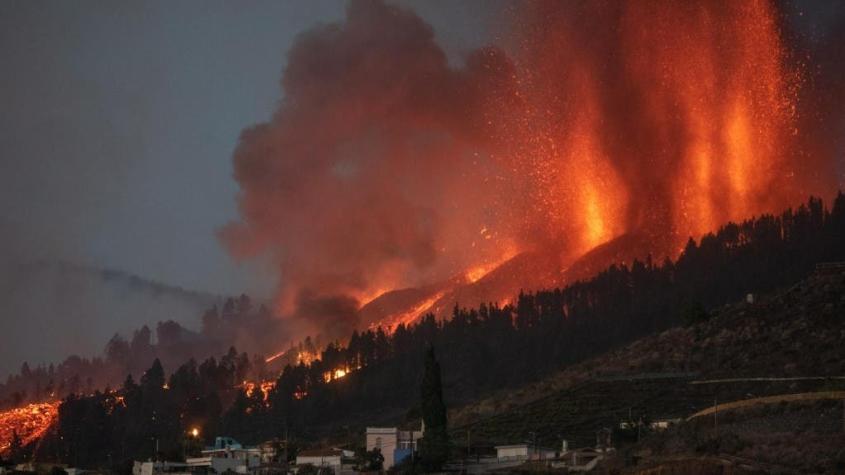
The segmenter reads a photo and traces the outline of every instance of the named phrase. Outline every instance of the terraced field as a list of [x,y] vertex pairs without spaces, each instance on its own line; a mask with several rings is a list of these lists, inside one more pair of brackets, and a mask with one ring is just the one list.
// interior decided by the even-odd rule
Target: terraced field
[[829,383],[823,380],[760,381],[730,381],[708,384],[697,384],[692,375],[672,376],[653,376],[594,380],[548,395],[516,409],[453,428],[456,440],[465,440],[468,430],[473,444],[481,446],[531,441],[535,434],[539,443],[556,448],[564,438],[573,446],[587,446],[595,444],[597,430],[617,428],[622,421],[643,417],[648,420],[682,419],[712,406],[716,402],[721,403],[781,394],[819,391]]
[[684,419],[715,404],[787,394],[845,390],[845,360],[841,360],[841,343],[845,335],[845,273],[817,273],[784,291],[760,297],[752,304],[740,302],[714,310],[708,320],[689,327],[677,328],[643,339],[597,358],[564,369],[559,374],[516,391],[507,392],[455,411],[452,421],[455,440],[465,441],[469,430],[472,445],[477,447],[536,440],[545,446],[558,447],[561,439],[567,439],[572,447],[594,446],[598,430],[618,428],[620,422],[630,419]]

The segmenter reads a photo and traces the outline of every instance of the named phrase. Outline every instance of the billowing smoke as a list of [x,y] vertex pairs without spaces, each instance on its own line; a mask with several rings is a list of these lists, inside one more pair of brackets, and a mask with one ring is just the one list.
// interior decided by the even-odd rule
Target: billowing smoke
[[[238,257],[268,252],[278,263],[283,283],[278,302],[280,312],[302,314],[309,308],[338,304],[338,294],[362,299],[383,285],[387,289],[458,272],[479,256],[466,253],[469,242],[479,239],[479,230],[497,224],[494,204],[502,187],[496,180],[497,166],[486,153],[482,131],[490,118],[481,113],[484,104],[508,85],[512,74],[498,52],[492,50],[473,52],[463,70],[450,69],[445,54],[435,42],[431,28],[411,12],[376,1],[352,1],[344,23],[322,26],[301,35],[291,51],[282,81],[285,97],[271,122],[245,130],[235,154],[235,177],[242,187],[239,206],[244,220],[223,230],[223,238]],[[308,303],[295,309],[297,301]],[[331,300],[318,305],[319,298]]]
[[639,234],[654,255],[675,255],[687,237],[701,235],[728,220],[781,209],[813,193],[829,192],[835,184],[829,155],[801,160],[800,127],[804,127],[797,105],[805,73],[785,45],[778,13],[770,2],[519,2],[509,12],[515,23],[499,49],[492,47],[469,53],[462,68],[450,67],[429,26],[409,11],[374,0],[352,0],[343,23],[321,26],[301,35],[289,55],[282,81],[284,98],[271,121],[244,131],[234,157],[235,177],[239,183],[241,220],[220,232],[229,249],[239,257],[270,255],[277,263],[281,278],[276,311],[306,321],[318,332],[342,322],[342,329],[356,324],[353,308],[383,291],[451,279],[529,248],[554,248],[562,263],[624,234]]

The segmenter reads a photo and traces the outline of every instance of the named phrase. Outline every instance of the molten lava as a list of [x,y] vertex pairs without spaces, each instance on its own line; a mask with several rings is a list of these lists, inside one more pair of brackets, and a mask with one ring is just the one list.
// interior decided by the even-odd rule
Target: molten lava
[[371,328],[383,327],[387,332],[393,332],[401,324],[407,325],[413,322],[419,317],[424,314],[432,311],[433,307],[441,298],[446,293],[441,291],[436,293],[416,304],[412,307],[405,311],[391,315],[384,319],[371,325]]
[[25,446],[41,438],[47,431],[58,415],[58,409],[60,401],[44,403],[35,403],[3,412],[0,412],[0,454],[5,455],[12,445],[13,434],[17,433],[22,445]]

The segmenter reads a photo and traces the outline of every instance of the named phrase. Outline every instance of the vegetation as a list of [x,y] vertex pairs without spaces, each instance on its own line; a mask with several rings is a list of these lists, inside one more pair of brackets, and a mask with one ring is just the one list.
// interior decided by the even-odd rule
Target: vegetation
[[447,418],[446,407],[443,401],[440,367],[435,357],[434,348],[430,346],[426,353],[424,373],[421,388],[421,404],[424,427],[423,437],[420,441],[419,451],[422,466],[428,471],[439,471],[447,460],[449,456],[449,438],[447,426]]
[[384,457],[379,448],[375,448],[369,451],[363,448],[359,448],[355,454],[355,467],[357,471],[366,472],[380,472],[383,468]]
[[[818,198],[778,216],[764,216],[738,224],[730,224],[696,242],[691,239],[678,259],[657,264],[650,259],[611,267],[591,279],[564,288],[519,294],[514,305],[483,304],[474,309],[455,308],[451,319],[439,322],[430,314],[411,326],[400,325],[392,335],[378,329],[353,333],[346,345],[331,343],[312,364],[286,365],[266,399],[260,391],[241,391],[241,381],[266,371],[261,362],[232,350],[218,363],[213,357],[198,365],[192,359],[173,372],[165,390],[163,366],[156,361],[137,385],[130,379],[117,391],[95,392],[90,396],[69,396],[60,408],[58,437],[41,447],[46,457],[57,453],[59,459],[84,467],[117,466],[130,460],[149,457],[156,450],[179,458],[187,429],[199,425],[205,438],[224,433],[248,444],[289,434],[292,439],[311,440],[342,424],[363,424],[392,409],[398,415],[416,404],[420,380],[433,381],[422,358],[430,347],[436,349],[442,370],[442,394],[449,406],[466,403],[499,389],[521,385],[634,340],[684,323],[707,322],[703,313],[751,292],[764,292],[795,281],[809,273],[817,262],[845,259],[845,196],[839,194],[829,211]],[[226,321],[213,312],[205,320],[209,335]],[[335,368],[355,368],[345,378],[328,381],[325,375]],[[424,391],[423,417],[431,417],[431,392]],[[126,349],[118,341],[106,360],[119,359]]]

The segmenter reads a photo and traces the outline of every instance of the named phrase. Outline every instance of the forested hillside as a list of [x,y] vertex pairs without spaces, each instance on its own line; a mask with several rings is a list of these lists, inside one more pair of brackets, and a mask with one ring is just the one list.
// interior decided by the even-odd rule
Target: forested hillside
[[[142,377],[140,386],[129,380],[117,391],[68,400],[62,407],[56,438],[43,444],[44,455],[59,454],[62,459],[82,457],[78,441],[100,433],[100,442],[84,447],[84,466],[95,466],[121,461],[152,456],[153,446],[129,441],[158,439],[162,450],[179,455],[187,428],[198,424],[207,438],[224,433],[247,443],[288,435],[304,444],[328,433],[329,428],[347,427],[350,432],[372,422],[400,422],[406,416],[414,417],[424,347],[434,344],[443,370],[444,394],[448,405],[455,408],[502,388],[521,386],[577,362],[668,328],[706,319],[708,311],[746,295],[776,289],[809,274],[818,262],[845,259],[845,197],[841,193],[828,210],[818,198],[778,216],[764,216],[738,224],[730,224],[695,243],[692,239],[675,262],[638,262],[613,266],[589,280],[560,289],[524,292],[512,306],[482,305],[473,309],[456,308],[451,319],[437,322],[431,315],[411,327],[400,326],[392,335],[378,329],[354,333],[346,345],[330,344],[315,360],[286,367],[268,392],[241,390],[240,380],[254,370],[249,357],[232,352],[218,364],[213,358],[199,364],[192,361],[176,369],[164,390],[164,370],[157,364]],[[150,413],[172,415],[148,422]],[[338,368],[349,372],[341,377],[332,377]]]

